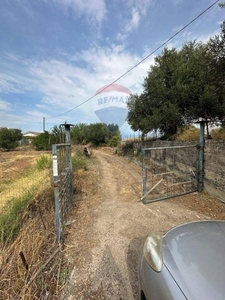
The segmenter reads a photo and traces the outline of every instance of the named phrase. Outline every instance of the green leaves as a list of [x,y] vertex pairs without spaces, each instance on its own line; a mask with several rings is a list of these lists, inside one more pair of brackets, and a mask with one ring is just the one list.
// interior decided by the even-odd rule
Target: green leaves
[[117,124],[107,124],[99,123],[85,124],[81,123],[74,126],[73,127],[71,131],[71,137],[74,142],[80,144],[85,144],[91,142],[94,146],[98,146],[100,145],[109,143],[111,145],[115,146],[120,139],[121,141],[121,138],[119,128]]
[[192,43],[185,44],[181,50],[169,49],[165,48],[161,55],[155,58],[155,65],[151,67],[143,83],[144,90],[141,95],[133,95],[129,98],[128,105],[128,115],[127,120],[133,130],[140,130],[144,133],[154,130],[158,130],[162,133],[168,136],[176,134],[178,128],[200,117],[210,119],[224,120],[225,114],[225,87],[224,80],[225,76],[221,72],[221,68],[217,66],[213,53],[210,52],[207,44],[191,42]]
[[20,129],[9,129],[5,127],[1,128],[0,129],[0,148],[7,150],[11,150],[15,149],[18,145],[18,143],[22,138],[22,133]]
[[39,151],[44,150],[51,150],[51,146],[52,144],[50,142],[50,136],[49,132],[46,131],[42,133],[41,134],[34,138],[32,142],[35,147],[35,149]]

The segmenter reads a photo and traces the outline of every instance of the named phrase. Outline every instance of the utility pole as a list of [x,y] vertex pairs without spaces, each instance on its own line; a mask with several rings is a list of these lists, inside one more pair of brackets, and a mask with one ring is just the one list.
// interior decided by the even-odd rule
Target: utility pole
[[43,132],[45,132],[45,117],[43,117]]

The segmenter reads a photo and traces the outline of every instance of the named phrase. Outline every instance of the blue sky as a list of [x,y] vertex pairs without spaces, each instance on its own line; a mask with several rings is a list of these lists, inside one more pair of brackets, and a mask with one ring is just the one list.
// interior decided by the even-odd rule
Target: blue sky
[[[94,112],[90,100],[73,111],[72,109],[93,96],[98,89],[111,83],[150,53],[168,38],[194,18],[215,1],[211,0],[157,0],[29,0],[0,0],[0,127],[19,128],[24,132],[29,131],[43,131],[43,116],[46,120],[46,130],[50,130],[54,126],[65,122],[74,124],[81,123],[94,123],[99,121]],[[225,10],[216,5],[170,42],[167,46],[179,48],[186,42],[195,40],[204,42],[220,32],[220,25],[225,18]],[[154,55],[161,53],[161,49],[116,83],[126,86],[133,93],[141,93],[143,80],[154,61]],[[129,131],[129,127],[125,125],[121,128],[124,133]],[[62,115],[60,114],[72,110]]]

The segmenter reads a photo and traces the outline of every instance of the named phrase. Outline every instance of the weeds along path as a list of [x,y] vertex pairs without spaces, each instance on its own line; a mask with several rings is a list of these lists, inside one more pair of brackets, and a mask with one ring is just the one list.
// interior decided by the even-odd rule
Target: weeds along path
[[[74,218],[74,222],[68,230],[66,253],[74,268],[62,299],[109,299],[113,300],[124,299],[130,300],[138,298],[138,282],[137,271],[139,258],[145,238],[152,231],[165,231],[174,226],[188,221],[222,217],[218,214],[221,212],[220,202],[213,199],[209,199],[211,206],[205,206],[201,209],[192,208],[192,203],[197,201],[200,206],[204,203],[206,195],[200,196],[196,194],[192,194],[174,199],[153,203],[149,205],[144,205],[139,201],[141,197],[141,186],[142,180],[140,167],[115,154],[110,150],[102,149],[94,152],[97,162],[88,172],[88,176],[81,186],[80,201],[75,208],[76,212],[70,217]],[[212,204],[219,207],[217,213],[212,213]]]

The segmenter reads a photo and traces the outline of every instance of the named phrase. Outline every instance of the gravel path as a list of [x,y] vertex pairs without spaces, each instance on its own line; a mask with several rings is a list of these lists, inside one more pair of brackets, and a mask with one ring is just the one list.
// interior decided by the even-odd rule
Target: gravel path
[[138,299],[138,281],[137,272],[138,262],[144,240],[151,231],[165,231],[174,226],[188,221],[204,219],[225,219],[224,204],[204,194],[198,195],[197,193],[146,205],[139,201],[141,197],[141,169],[136,165],[116,155],[110,149],[104,149],[93,152],[96,162],[87,173],[79,175],[80,193],[78,197],[80,201],[75,202],[70,218],[74,221],[68,228],[65,251],[73,269],[62,299],[108,299],[112,300],[125,299],[129,300]]

